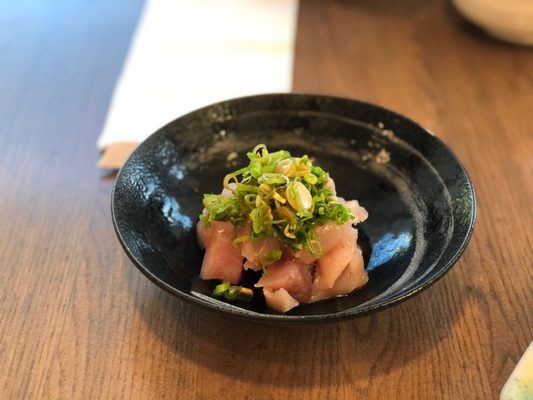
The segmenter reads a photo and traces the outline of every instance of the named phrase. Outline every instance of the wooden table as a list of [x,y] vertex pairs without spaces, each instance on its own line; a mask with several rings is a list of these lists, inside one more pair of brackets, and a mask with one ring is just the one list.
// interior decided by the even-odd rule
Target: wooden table
[[457,153],[472,177],[478,196],[478,221],[472,241],[458,264],[434,286],[412,299],[380,313],[341,324],[293,329],[259,326],[227,320],[179,301],[156,287],[136,270],[123,252],[115,236],[110,219],[110,196],[113,180],[94,167],[99,156],[95,144],[142,5],[138,0],[130,2],[30,0],[23,2],[3,2],[0,8],[0,194],[0,399],[157,399],[161,398],[204,399],[490,399],[495,398],[533,336],[532,264],[533,227],[533,50],[494,41],[460,19],[447,2],[436,0],[328,1],[302,0],[299,15],[295,68],[295,91],[335,94],[375,102],[409,116],[436,133]]

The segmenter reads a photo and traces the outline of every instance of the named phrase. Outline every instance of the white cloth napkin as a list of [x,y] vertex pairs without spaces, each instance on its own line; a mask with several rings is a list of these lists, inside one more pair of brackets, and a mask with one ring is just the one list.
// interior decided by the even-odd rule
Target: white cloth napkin
[[146,4],[122,72],[116,86],[103,130],[97,144],[101,150],[117,142],[139,142],[168,122],[187,112],[220,100],[252,94],[272,92],[286,92],[291,90],[294,39],[297,15],[297,0],[147,0]]

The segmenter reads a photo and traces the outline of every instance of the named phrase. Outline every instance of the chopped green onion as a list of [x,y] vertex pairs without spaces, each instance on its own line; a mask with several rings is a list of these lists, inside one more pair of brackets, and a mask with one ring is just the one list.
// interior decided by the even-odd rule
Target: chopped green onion
[[225,281],[225,282],[222,283],[216,286],[213,292],[214,297],[215,296],[219,296],[224,294],[231,286],[230,282]]
[[310,184],[311,185],[313,185],[317,183],[318,179],[315,174],[309,173],[303,176],[304,180],[304,181]]
[[243,300],[250,300],[253,296],[253,291],[248,288],[240,286],[233,286],[229,281],[224,281],[224,282],[216,286],[212,294],[216,297],[222,297],[228,301]]
[[284,185],[289,184],[289,179],[286,175],[282,174],[268,173],[264,173],[257,179],[260,184],[264,183],[269,184],[280,184]]
[[[333,221],[339,225],[354,219],[347,207],[339,201],[328,184],[329,176],[321,167],[314,165],[308,156],[292,157],[288,151],[282,150],[270,153],[264,144],[258,144],[247,156],[250,161],[248,166],[239,169],[227,175],[224,179],[225,194],[205,194],[203,199],[204,211],[199,220],[207,226],[214,221],[229,221],[236,226],[251,226],[250,234],[235,239],[233,244],[239,244],[247,240],[269,236],[275,237],[284,245],[296,250],[305,248],[316,257],[322,255],[322,247],[315,231],[316,227]],[[271,255],[272,260],[266,260],[270,263],[278,261],[276,253]]]

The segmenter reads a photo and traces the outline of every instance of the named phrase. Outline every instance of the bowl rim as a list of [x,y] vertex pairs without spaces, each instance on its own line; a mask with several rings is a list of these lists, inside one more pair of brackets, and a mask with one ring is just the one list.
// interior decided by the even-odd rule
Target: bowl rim
[[[180,116],[167,123],[148,136],[132,153],[117,174],[111,195],[111,214],[113,226],[120,243],[125,252],[136,267],[149,279],[163,290],[185,301],[202,307],[213,312],[221,312],[227,315],[254,322],[292,326],[309,324],[337,322],[364,316],[374,312],[386,309],[410,298],[428,288],[444,276],[456,263],[465,250],[472,236],[476,222],[477,212],[477,200],[472,182],[466,170],[456,155],[446,143],[429,130],[407,117],[394,111],[372,103],[338,96],[307,93],[267,93],[238,97],[216,102],[194,110]],[[309,98],[347,102],[360,106],[373,108],[389,114],[393,117],[415,126],[435,140],[447,153],[455,163],[464,176],[469,191],[468,196],[471,200],[471,218],[467,223],[465,235],[455,252],[431,278],[417,282],[414,286],[399,296],[385,299],[358,309],[354,312],[353,308],[337,312],[325,314],[297,315],[277,314],[265,314],[245,309],[220,301],[208,301],[200,297],[185,293],[171,286],[156,276],[135,257],[130,250],[119,228],[115,211],[116,205],[116,188],[120,181],[123,169],[130,163],[134,155],[143,145],[146,141],[163,131],[166,127],[193,114],[204,112],[216,106],[229,103],[264,98],[274,98],[276,97]]]

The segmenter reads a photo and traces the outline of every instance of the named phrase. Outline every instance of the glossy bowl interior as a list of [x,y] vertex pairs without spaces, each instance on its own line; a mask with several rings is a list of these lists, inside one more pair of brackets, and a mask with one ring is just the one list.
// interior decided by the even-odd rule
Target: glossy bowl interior
[[[462,165],[444,143],[415,123],[402,116],[374,105],[346,99],[312,95],[274,94],[235,99],[206,107],[179,118],[157,131],[138,147],[119,173],[112,196],[113,221],[121,244],[136,266],[157,285],[180,298],[213,310],[262,322],[290,324],[333,321],[362,315],[399,302],[433,283],[451,268],[465,248],[472,232],[475,219],[475,198],[472,185]],[[250,303],[229,304],[212,298],[210,294],[216,283],[201,281],[198,277],[203,255],[195,240],[195,227],[202,208],[202,193],[220,193],[223,176],[246,163],[246,153],[259,143],[265,143],[270,150],[287,149],[295,156],[308,154],[334,178],[339,196],[358,200],[369,212],[369,219],[358,226],[369,277],[368,285],[346,296],[298,307],[285,314],[268,310],[260,296]],[[378,154],[382,149],[390,155],[390,161],[383,163]],[[238,157],[232,161],[231,153]]]

